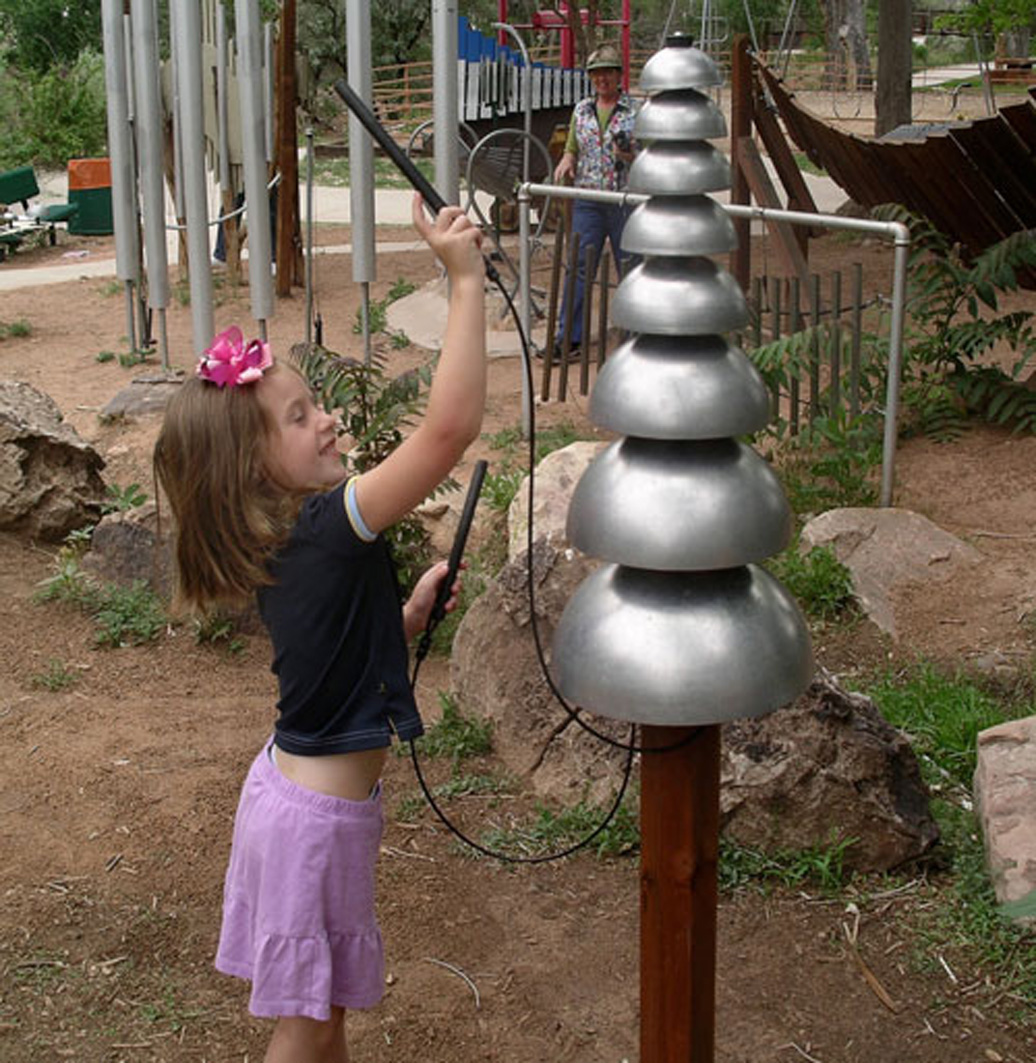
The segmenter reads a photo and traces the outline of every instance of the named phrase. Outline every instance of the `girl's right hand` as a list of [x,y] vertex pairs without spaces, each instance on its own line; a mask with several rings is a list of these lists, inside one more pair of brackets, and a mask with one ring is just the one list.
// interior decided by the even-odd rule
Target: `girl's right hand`
[[481,252],[482,232],[471,221],[463,210],[456,206],[446,206],[431,220],[426,213],[423,198],[415,192],[412,207],[413,223],[418,232],[436,254],[453,278],[469,275],[480,277],[484,275],[484,264]]

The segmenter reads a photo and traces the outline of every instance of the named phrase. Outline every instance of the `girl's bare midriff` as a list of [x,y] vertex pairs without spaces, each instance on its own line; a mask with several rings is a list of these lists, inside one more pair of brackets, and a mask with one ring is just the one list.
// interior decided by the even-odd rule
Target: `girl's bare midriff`
[[367,800],[382,773],[387,755],[387,747],[350,753],[321,756],[297,756],[277,748],[274,753],[277,766],[283,776],[296,784],[317,792],[355,801]]

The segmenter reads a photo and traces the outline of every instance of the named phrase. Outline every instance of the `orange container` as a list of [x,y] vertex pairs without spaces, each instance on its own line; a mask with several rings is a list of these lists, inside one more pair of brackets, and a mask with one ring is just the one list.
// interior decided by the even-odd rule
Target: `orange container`
[[86,158],[68,160],[68,188],[81,190],[111,188],[110,158]]

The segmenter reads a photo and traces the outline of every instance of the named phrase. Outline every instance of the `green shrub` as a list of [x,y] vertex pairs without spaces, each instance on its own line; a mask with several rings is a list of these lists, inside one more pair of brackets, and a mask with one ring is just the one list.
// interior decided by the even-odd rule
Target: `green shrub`
[[835,620],[853,605],[853,586],[851,574],[846,566],[839,561],[829,546],[814,547],[805,554],[801,551],[797,540],[780,554],[768,561],[765,565],[784,585],[810,616],[820,620]]

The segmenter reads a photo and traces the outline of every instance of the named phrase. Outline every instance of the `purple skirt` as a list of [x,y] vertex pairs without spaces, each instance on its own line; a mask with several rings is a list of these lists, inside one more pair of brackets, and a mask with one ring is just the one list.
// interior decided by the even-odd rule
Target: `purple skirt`
[[383,945],[374,910],[375,868],[383,827],[380,787],[368,801],[353,801],[310,791],[286,779],[272,762],[267,745],[255,759],[246,779],[236,815],[231,855],[224,890],[224,911],[216,965],[218,971],[252,981],[249,1011],[260,1017],[304,1016],[320,1021],[329,1020],[332,1005],[352,1009],[371,1007],[382,998],[384,982]]

